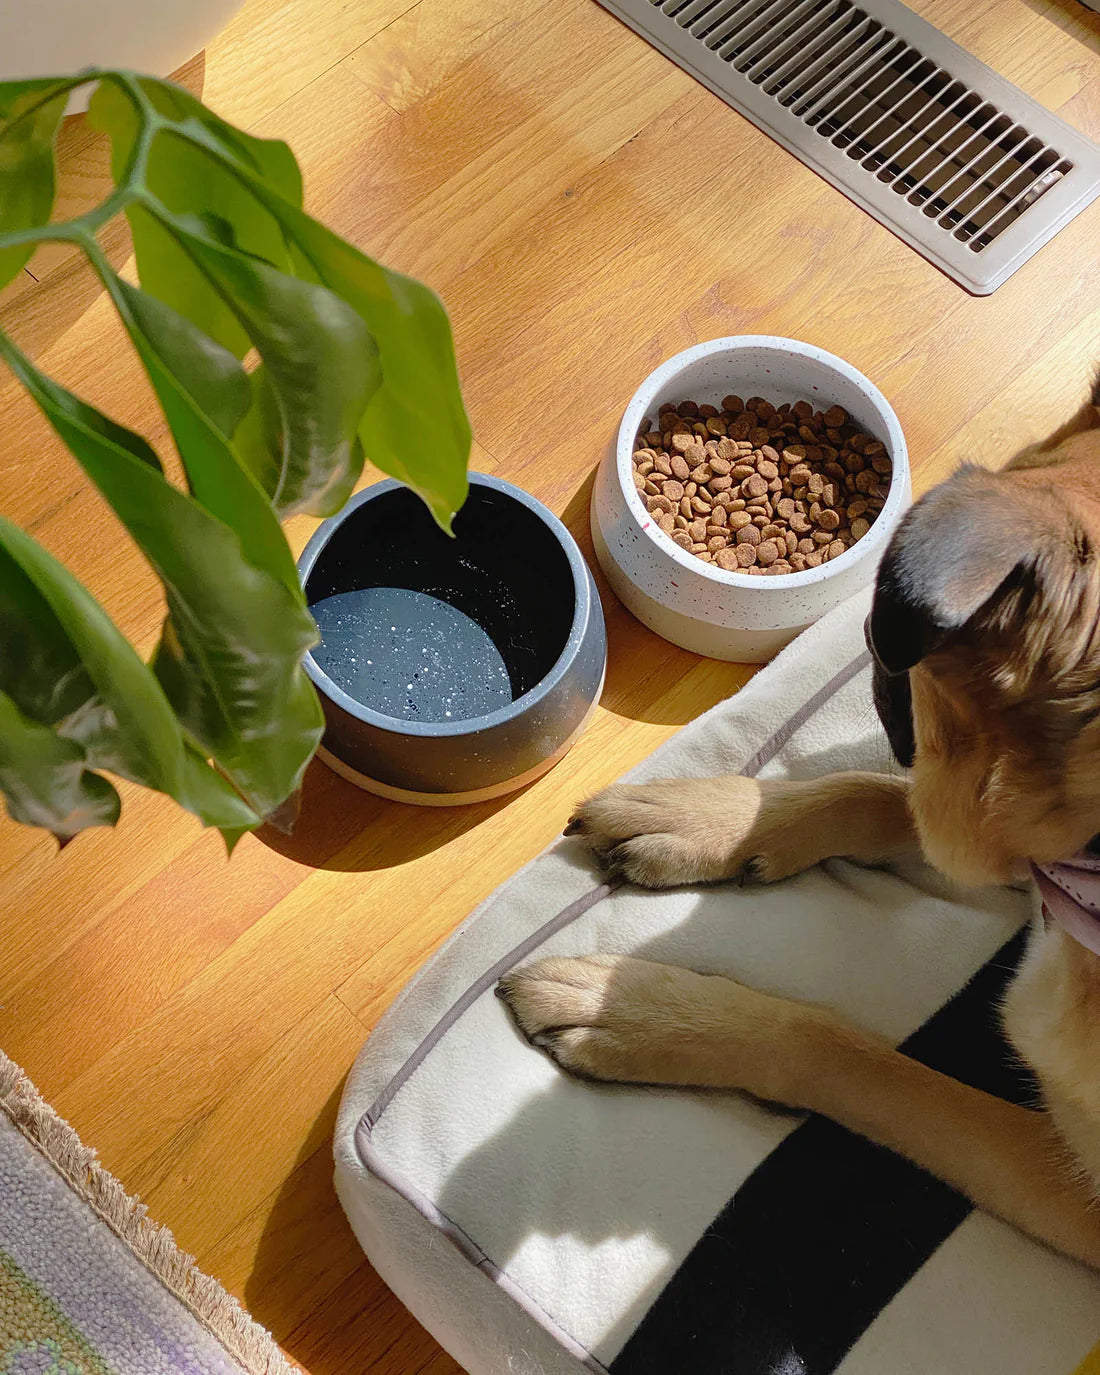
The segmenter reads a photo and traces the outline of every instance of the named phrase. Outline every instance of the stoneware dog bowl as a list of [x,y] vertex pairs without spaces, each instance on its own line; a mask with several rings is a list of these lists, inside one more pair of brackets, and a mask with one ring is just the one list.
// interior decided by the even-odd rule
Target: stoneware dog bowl
[[[683,351],[655,370],[635,393],[624,415],[616,440],[599,467],[591,507],[592,532],[598,558],[616,595],[641,622],[666,639],[703,656],[742,662],[765,662],[809,624],[872,581],[883,550],[911,499],[911,481],[905,441],[895,413],[880,391],[863,375],[841,359],[812,345],[775,336],[735,336],[710,341]],[[846,553],[820,567],[773,578],[755,577],[705,564],[673,542],[653,522],[632,481],[632,455],[638,428],[645,416],[654,420],[661,403],[688,399],[716,405],[729,393],[762,396],[778,404],[805,398],[825,409],[838,403],[868,432],[883,442],[894,466],[887,504],[867,534]]]
[[319,754],[338,774],[383,797],[430,806],[482,801],[512,791],[539,776],[561,758],[579,735],[600,696],[606,661],[605,624],[592,576],[572,536],[555,516],[527,493],[492,476],[470,474],[470,496],[455,521],[455,539],[439,530],[419,497],[395,481],[383,481],[354,497],[341,512],[320,525],[299,561],[300,576],[323,639],[304,662],[323,704],[327,728]]

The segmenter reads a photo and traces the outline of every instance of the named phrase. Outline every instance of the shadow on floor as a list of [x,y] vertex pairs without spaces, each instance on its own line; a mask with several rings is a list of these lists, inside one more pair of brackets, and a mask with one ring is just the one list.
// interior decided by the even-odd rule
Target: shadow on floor
[[375,797],[336,775],[316,758],[309,766],[303,784],[300,810],[293,834],[286,835],[267,825],[254,834],[265,846],[290,859],[313,868],[345,872],[366,872],[393,867],[417,859],[464,835],[496,813],[523,790],[484,803],[442,808],[412,806]]
[[387,1350],[400,1350],[399,1369],[410,1375],[462,1375],[459,1369],[390,1292],[366,1260],[348,1224],[333,1189],[331,1131],[342,1089],[335,1090],[318,1117],[324,1125],[324,1142],[318,1147],[312,1135],[275,1200],[256,1250],[253,1268],[245,1287],[245,1301],[254,1318],[272,1331],[282,1348],[311,1375],[340,1375],[377,1368]]

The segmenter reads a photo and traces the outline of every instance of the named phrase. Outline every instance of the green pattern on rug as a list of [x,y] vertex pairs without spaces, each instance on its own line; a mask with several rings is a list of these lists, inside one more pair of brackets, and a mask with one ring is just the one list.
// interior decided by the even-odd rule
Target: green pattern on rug
[[101,1360],[51,1299],[29,1279],[10,1256],[0,1250],[0,1375],[114,1375],[111,1367]]

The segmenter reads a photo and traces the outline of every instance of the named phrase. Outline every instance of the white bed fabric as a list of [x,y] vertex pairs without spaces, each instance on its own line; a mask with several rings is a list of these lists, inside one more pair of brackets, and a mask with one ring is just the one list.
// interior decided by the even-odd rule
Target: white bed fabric
[[[1004,889],[961,891],[914,859],[885,872],[834,860],[779,886],[686,889],[658,895],[606,884],[580,840],[557,842],[482,905],[402,993],[362,1051],[346,1086],[335,1139],[337,1191],[367,1255],[388,1284],[470,1375],[564,1375],[582,1370],[641,1375],[649,1370],[719,1375],[1070,1375],[1100,1338],[1100,1277],[1046,1251],[991,1217],[953,1205],[947,1192],[886,1153],[864,1158],[858,1139],[738,1096],[596,1086],[571,1080],[520,1038],[492,989],[503,971],[537,954],[627,953],[727,974],[767,990],[825,1003],[900,1043],[940,1010],[985,965],[987,980],[1030,915],[1028,894]],[[861,595],[811,628],[741,692],[683,730],[628,777],[634,779],[748,771],[767,776],[810,777],[841,768],[890,769],[889,753],[873,711],[862,627],[869,596]],[[816,1141],[837,1156],[821,1168],[803,1166]]]

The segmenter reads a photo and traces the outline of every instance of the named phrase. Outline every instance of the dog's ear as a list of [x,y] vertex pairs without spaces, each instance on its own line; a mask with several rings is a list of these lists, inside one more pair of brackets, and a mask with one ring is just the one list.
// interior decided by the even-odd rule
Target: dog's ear
[[882,558],[867,635],[873,654],[888,674],[904,673],[939,646],[949,634],[962,628],[995,594],[1033,571],[1051,531],[1031,508],[1032,501],[998,474],[968,466],[930,491],[908,512]]

